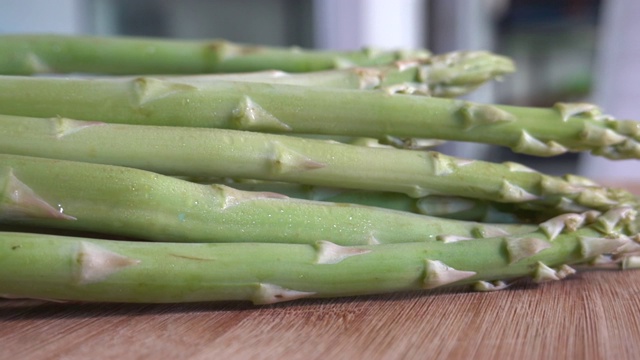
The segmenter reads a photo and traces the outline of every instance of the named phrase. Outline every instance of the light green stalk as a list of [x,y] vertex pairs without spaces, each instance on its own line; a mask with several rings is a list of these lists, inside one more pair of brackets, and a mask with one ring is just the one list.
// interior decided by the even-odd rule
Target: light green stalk
[[134,80],[37,78],[0,76],[0,110],[5,114],[40,117],[61,116],[71,118],[121,123],[199,127],[212,127],[295,134],[319,134],[382,138],[387,136],[480,142],[510,147],[517,152],[542,156],[551,156],[570,151],[588,150],[612,158],[640,158],[640,124],[635,121],[620,121],[601,115],[598,109],[589,104],[558,104],[553,108],[534,108],[477,104],[458,100],[387,93],[383,91],[365,91],[304,86],[238,82],[193,83],[149,78],[138,78]]
[[291,136],[297,136],[305,138],[324,140],[341,142],[342,143],[360,146],[382,148],[392,148],[416,150],[432,150],[438,146],[443,145],[447,141],[432,139],[410,138],[400,138],[388,136],[384,138],[380,139],[365,137],[335,136],[337,135],[319,135],[297,134]]
[[452,235],[464,238],[477,238],[528,232],[535,228],[524,225],[495,225],[448,220],[371,207],[291,199],[277,193],[240,191],[221,185],[202,185],[136,169],[84,163],[5,155],[0,155],[0,224],[94,232],[154,241],[217,242],[291,242],[304,241],[310,243],[326,239],[341,245],[354,245],[422,241],[432,241],[443,235]]
[[[290,183],[250,180],[242,179],[238,180],[228,179],[199,179],[193,178],[188,181],[211,183],[223,183],[237,189],[248,191],[258,191],[275,192],[296,198],[329,202],[349,203],[386,208],[437,217],[469,221],[479,221],[485,223],[522,223],[537,224],[571,211],[563,206],[553,207],[545,206],[538,203],[500,203],[492,201],[467,198],[456,196],[429,195],[416,199],[400,193],[358,190],[303,185]],[[569,184],[594,188],[598,186],[588,179],[574,175],[566,175],[565,179]],[[629,223],[628,235],[638,233],[640,221]],[[638,199],[627,192],[625,201],[628,205],[637,207]],[[505,163],[514,168],[516,164]],[[623,197],[624,190],[618,194]],[[611,188],[612,194],[616,191]]]
[[44,73],[87,73],[110,74],[190,74],[257,71],[262,70],[280,70],[290,72],[305,72],[357,66],[368,66],[389,64],[399,60],[428,58],[429,52],[424,50],[408,51],[379,51],[368,49],[346,52],[309,50],[297,48],[283,48],[238,44],[222,40],[207,40],[195,41],[126,37],[89,37],[54,35],[1,35],[0,40],[0,74],[25,75]]
[[610,189],[581,181],[572,181],[546,175],[516,164],[499,164],[455,158],[435,152],[363,147],[295,137],[233,130],[138,126],[79,121],[60,118],[47,119],[0,116],[0,153],[81,161],[133,167],[168,175],[200,177],[224,177],[292,182],[310,185],[405,193],[416,198],[431,195],[450,195],[502,202],[555,207],[566,211],[604,210],[623,204],[635,204],[637,198],[622,190]]
[[[224,183],[236,189],[248,191],[262,191],[280,193],[294,198],[328,202],[347,203],[378,207],[438,217],[468,221],[478,221],[486,223],[538,223],[558,214],[553,212],[554,209],[545,208],[538,211],[524,211],[511,204],[497,203],[489,201],[449,196],[432,195],[416,199],[400,193],[357,190],[312,186],[289,183],[240,180],[236,181],[224,180],[218,180],[213,183]],[[201,181],[195,178],[190,181]]]
[[443,97],[454,97],[466,94],[486,82],[514,71],[515,67],[512,59],[482,51],[454,52],[429,57],[422,60],[406,60],[387,65],[330,70],[307,73],[288,73],[280,71],[272,71],[245,73],[160,77],[165,80],[192,83],[205,83],[219,81],[234,81],[251,82],[352,89],[383,89],[390,93],[405,93],[429,95]]
[[345,247],[324,240],[312,245],[298,244],[236,243],[208,244],[152,243],[112,241],[19,233],[0,233],[0,294],[6,297],[21,297],[81,301],[159,303],[228,300],[248,300],[258,305],[310,297],[331,297],[425,289],[474,283],[478,290],[493,290],[506,287],[504,280],[521,277],[531,277],[538,282],[561,279],[575,272],[567,264],[587,261],[606,253],[619,253],[639,246],[631,239],[621,235],[604,235],[592,227],[585,227],[573,232],[560,234],[551,240],[545,233],[538,231],[515,237],[499,237],[475,241],[410,243]]

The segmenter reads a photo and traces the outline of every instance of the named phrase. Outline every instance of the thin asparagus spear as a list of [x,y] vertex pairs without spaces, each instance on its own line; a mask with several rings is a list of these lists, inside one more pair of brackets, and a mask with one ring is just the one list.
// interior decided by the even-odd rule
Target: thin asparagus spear
[[515,164],[499,164],[455,158],[435,152],[363,147],[295,137],[232,130],[122,125],[64,119],[29,118],[0,115],[0,153],[81,161],[133,167],[168,175],[241,178],[290,182],[312,185],[404,193],[416,197],[436,194],[458,196],[509,203],[530,204],[553,207],[566,211],[607,210],[614,206],[637,203],[635,196],[624,191],[552,177]]
[[[504,203],[453,196],[429,195],[416,199],[400,193],[369,191],[312,186],[289,183],[251,180],[210,179],[209,183],[223,183],[239,190],[275,192],[296,198],[321,201],[358,204],[372,206],[417,213],[430,216],[468,221],[479,221],[485,223],[521,223],[538,224],[568,212],[568,209],[544,207],[531,204]],[[566,180],[570,184],[593,187],[597,185],[589,180],[575,175],[566,175]],[[639,230],[640,221],[629,223],[628,234],[636,234]],[[633,194],[627,194],[627,206],[637,206],[638,200],[633,198]],[[202,181],[196,178],[189,181]],[[518,165],[506,163],[513,167]]]
[[223,185],[201,185],[136,169],[84,163],[5,155],[0,154],[0,224],[22,225],[95,232],[157,241],[216,242],[289,242],[304,241],[310,243],[327,239],[339,245],[355,245],[436,240],[440,235],[453,235],[465,238],[476,238],[529,232],[536,228],[524,225],[493,225],[470,222],[454,221],[370,207],[293,199],[275,193],[239,191]]
[[443,97],[454,97],[466,94],[486,82],[514,71],[515,67],[511,59],[483,51],[473,51],[471,52],[453,52],[429,57],[422,60],[406,60],[387,65],[330,70],[307,73],[288,73],[280,71],[272,71],[245,73],[159,77],[165,80],[193,83],[206,83],[214,81],[231,81],[254,82],[352,89],[384,89],[389,92],[413,93]]
[[426,138],[479,142],[509,147],[517,152],[542,156],[551,156],[570,151],[590,150],[595,153],[612,158],[640,158],[640,126],[638,122],[617,120],[602,115],[595,106],[584,104],[558,104],[553,108],[534,108],[477,104],[458,100],[395,94],[382,91],[369,92],[353,90],[287,85],[240,82],[191,83],[150,78],[138,78],[134,80],[112,79],[76,79],[12,77],[2,76],[0,80],[0,112],[5,114],[40,117],[61,116],[70,118],[134,124],[229,128],[256,131],[288,133],[341,135],[382,138],[388,136]]
[[306,138],[324,140],[341,142],[342,143],[368,147],[389,148],[394,148],[416,150],[431,150],[445,143],[447,141],[432,139],[410,138],[400,138],[388,136],[384,138],[380,139],[365,137],[351,137],[347,136],[325,135],[296,134],[295,136]]
[[207,40],[193,41],[150,38],[120,37],[105,38],[56,35],[2,35],[0,39],[0,73],[14,75],[28,75],[42,73],[78,73],[121,74],[191,74],[233,72],[243,72],[275,69],[290,72],[305,72],[356,66],[367,66],[388,64],[399,60],[428,58],[429,52],[424,50],[408,51],[380,51],[365,49],[360,51],[340,52],[305,50],[296,47],[284,48],[246,45],[220,40]]
[[537,223],[559,214],[548,208],[537,211],[523,211],[510,204],[506,204],[452,196],[431,195],[416,199],[400,193],[343,189],[303,185],[291,183],[244,180],[226,180],[213,181],[208,183],[223,183],[236,189],[247,191],[260,191],[280,193],[294,198],[330,202],[347,203],[378,207],[438,217],[468,221],[478,221],[486,223]]
[[228,300],[248,300],[258,305],[311,297],[332,297],[426,289],[475,283],[477,289],[490,290],[501,288],[490,281],[530,276],[536,281],[558,280],[574,272],[567,264],[586,261],[603,254],[625,251],[617,249],[639,246],[631,239],[621,235],[604,235],[590,226],[572,232],[560,234],[551,241],[541,230],[520,236],[484,239],[480,241],[404,243],[368,246],[344,247],[323,240],[313,245],[295,244],[236,243],[208,244],[148,243],[96,240],[23,233],[0,233],[0,294],[6,297],[24,297],[80,301],[159,303]]

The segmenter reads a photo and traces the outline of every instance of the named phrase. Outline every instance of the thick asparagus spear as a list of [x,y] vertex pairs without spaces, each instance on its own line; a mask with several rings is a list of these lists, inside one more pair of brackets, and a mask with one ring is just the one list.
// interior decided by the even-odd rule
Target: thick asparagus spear
[[564,211],[606,210],[621,204],[635,204],[636,198],[628,192],[552,177],[515,164],[499,164],[455,158],[432,152],[379,148],[370,148],[295,137],[232,130],[139,126],[78,121],[61,118],[28,118],[0,115],[0,153],[81,161],[133,167],[168,175],[223,177],[282,181],[321,186],[328,186],[379,191],[401,192],[416,197],[435,194],[450,195],[542,207],[556,207]]
[[164,74],[190,74],[232,72],[243,72],[274,69],[291,72],[304,72],[356,66],[382,65],[405,59],[420,59],[429,57],[429,52],[424,50],[410,51],[379,51],[368,49],[349,52],[339,52],[304,50],[299,48],[283,48],[237,44],[221,40],[188,41],[147,38],[117,37],[108,38],[53,35],[2,35],[0,39],[0,74],[24,75],[42,73]]
[[602,116],[594,106],[582,104],[559,104],[553,108],[534,108],[476,104],[458,100],[394,94],[382,91],[367,92],[356,90],[332,89],[317,87],[239,82],[194,83],[148,78],[139,78],[134,80],[37,78],[0,76],[0,112],[6,114],[41,117],[60,116],[78,119],[137,124],[228,128],[269,132],[360,136],[381,138],[387,136],[426,138],[479,142],[510,147],[517,152],[542,156],[551,156],[570,151],[588,150],[612,158],[640,158],[640,127],[636,121],[621,121]]
[[475,283],[479,290],[493,290],[504,285],[494,285],[491,281],[530,276],[536,281],[558,280],[574,272],[567,264],[586,261],[607,253],[617,253],[637,249],[638,245],[632,238],[614,234],[604,235],[592,227],[585,227],[573,232],[560,234],[550,241],[547,235],[540,231],[514,237],[498,237],[478,241],[409,243],[351,247],[342,247],[325,240],[314,245],[249,243],[243,244],[208,244],[146,243],[96,240],[21,233],[0,233],[0,294],[6,297],[25,297],[67,300],[113,302],[151,302],[155,303],[226,300],[251,300],[257,305],[310,297],[331,297],[425,289]]
[[304,241],[308,243],[329,239],[336,244],[353,245],[421,241],[432,241],[443,235],[452,235],[464,238],[477,238],[531,232],[535,227],[523,225],[492,225],[472,222],[454,221],[371,207],[291,199],[277,193],[240,191],[221,185],[202,185],[136,169],[84,163],[5,155],[0,155],[0,224],[22,225],[95,232],[157,241],[216,242],[289,242]]

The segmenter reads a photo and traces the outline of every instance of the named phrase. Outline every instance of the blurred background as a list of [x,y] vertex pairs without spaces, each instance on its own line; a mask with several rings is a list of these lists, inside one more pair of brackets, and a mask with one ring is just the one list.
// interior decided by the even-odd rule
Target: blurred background
[[[559,101],[584,101],[597,103],[609,114],[622,118],[640,119],[640,108],[635,105],[640,99],[640,42],[634,36],[640,33],[640,1],[625,0],[285,0],[31,0],[0,0],[0,33],[32,33],[37,32],[79,34],[156,36],[180,38],[224,38],[237,42],[330,49],[354,49],[366,46],[381,48],[427,48],[436,53],[458,50],[490,50],[514,58],[518,68],[517,73],[507,77],[501,82],[487,86],[468,96],[469,100],[531,106],[550,106]],[[573,154],[543,159],[515,154],[505,149],[475,144],[451,143],[440,149],[454,155],[497,161],[517,161],[551,174],[579,173],[602,181],[622,183],[640,180],[640,168],[637,161],[611,161]]]

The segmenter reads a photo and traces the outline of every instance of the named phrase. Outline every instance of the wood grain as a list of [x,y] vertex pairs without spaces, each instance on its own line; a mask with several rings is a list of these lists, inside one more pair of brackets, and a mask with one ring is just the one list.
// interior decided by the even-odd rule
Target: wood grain
[[473,293],[460,290],[444,292],[395,294],[327,300],[308,300],[258,307],[243,303],[211,303],[160,305],[48,303],[28,300],[0,300],[0,357],[22,359],[117,359],[175,358],[204,359],[385,359],[466,358],[483,359],[505,358],[526,359],[635,359],[640,351],[640,271],[592,271],[581,273],[564,281],[537,285],[525,282],[504,291],[489,293]]

